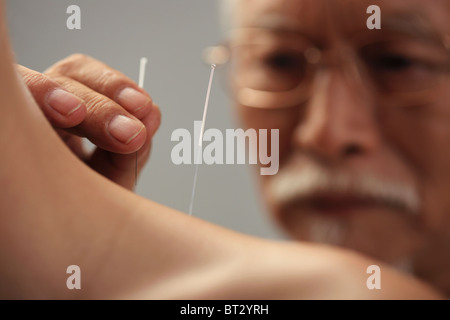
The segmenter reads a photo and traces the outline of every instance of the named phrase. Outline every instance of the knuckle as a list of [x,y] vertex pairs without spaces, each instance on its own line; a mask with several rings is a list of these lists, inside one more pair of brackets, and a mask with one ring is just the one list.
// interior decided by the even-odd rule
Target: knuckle
[[84,61],[91,58],[87,55],[82,53],[75,53],[70,55],[66,58],[66,60],[71,61]]
[[26,84],[32,89],[48,87],[52,85],[52,84],[48,77],[42,74],[35,72],[30,72],[32,73],[27,73],[23,75],[23,78]]
[[51,76],[52,81],[53,81],[61,85],[63,85],[67,83],[67,82],[71,80],[70,79],[64,76],[61,75]]
[[94,95],[90,97],[89,98],[87,102],[89,111],[88,114],[88,120],[94,118],[103,117],[107,115],[109,116],[107,117],[114,117],[112,116],[116,114],[114,112],[110,112],[117,109],[116,104],[112,101],[104,96],[100,95]]
[[104,69],[100,74],[97,80],[98,82],[100,92],[105,92],[108,96],[113,97],[118,93],[120,89],[130,86],[130,82],[127,78],[116,71],[109,69]]
[[116,79],[116,75],[111,70],[107,69],[103,69],[100,73],[98,78],[97,81],[101,91],[103,92],[107,90],[112,84],[113,83],[117,81]]
[[84,54],[80,53],[76,53],[69,56],[58,62],[46,71],[47,72],[51,73],[68,74],[75,68],[77,68],[81,65],[83,65],[92,58]]

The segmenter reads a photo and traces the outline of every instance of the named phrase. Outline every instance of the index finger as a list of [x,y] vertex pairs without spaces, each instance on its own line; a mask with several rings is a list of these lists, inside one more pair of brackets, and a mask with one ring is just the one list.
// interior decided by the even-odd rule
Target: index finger
[[44,72],[52,76],[63,76],[68,77],[111,99],[120,105],[129,112],[139,119],[141,119],[148,115],[153,104],[151,97],[132,80],[120,72],[93,58],[82,54],[74,54],[56,64]]

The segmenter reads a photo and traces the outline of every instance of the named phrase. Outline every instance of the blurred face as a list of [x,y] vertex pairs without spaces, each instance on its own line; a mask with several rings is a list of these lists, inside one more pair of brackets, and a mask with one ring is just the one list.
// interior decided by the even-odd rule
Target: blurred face
[[280,129],[280,170],[275,176],[261,176],[262,193],[276,220],[294,239],[328,243],[347,247],[394,264],[412,267],[416,273],[443,288],[450,289],[450,220],[450,3],[445,0],[430,2],[423,0],[393,0],[376,2],[381,9],[381,30],[368,30],[366,22],[370,15],[366,11],[373,1],[349,0],[247,0],[238,2],[231,42],[233,67],[231,81],[241,120],[246,128]]

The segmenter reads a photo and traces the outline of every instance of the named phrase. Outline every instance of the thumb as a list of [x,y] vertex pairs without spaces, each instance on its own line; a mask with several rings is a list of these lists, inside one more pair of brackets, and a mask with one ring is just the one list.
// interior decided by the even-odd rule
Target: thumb
[[47,118],[55,127],[64,128],[68,128],[73,127],[79,124],[85,119],[87,112],[86,106],[81,99],[65,90],[56,82],[52,80],[47,76],[41,73],[32,70],[17,64],[17,68],[24,80],[35,100]]

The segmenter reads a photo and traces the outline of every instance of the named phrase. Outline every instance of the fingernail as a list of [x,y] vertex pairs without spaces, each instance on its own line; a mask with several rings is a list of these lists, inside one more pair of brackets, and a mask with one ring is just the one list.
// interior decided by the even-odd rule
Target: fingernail
[[134,113],[138,111],[143,108],[151,105],[152,101],[149,97],[138,91],[132,88],[128,87],[120,91],[116,98],[117,102],[130,112]]
[[140,132],[144,129],[144,125],[140,122],[132,119],[123,115],[116,115],[109,124],[108,129],[111,135],[122,143],[129,144],[132,140],[138,136]]
[[56,111],[64,116],[69,116],[79,109],[82,105],[82,101],[74,95],[64,90],[60,89],[55,89],[50,92],[47,98],[47,102],[50,107]]

